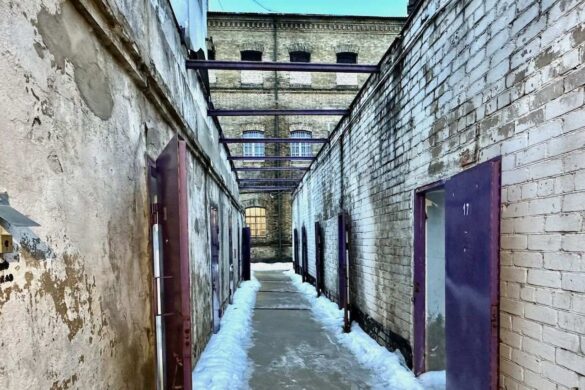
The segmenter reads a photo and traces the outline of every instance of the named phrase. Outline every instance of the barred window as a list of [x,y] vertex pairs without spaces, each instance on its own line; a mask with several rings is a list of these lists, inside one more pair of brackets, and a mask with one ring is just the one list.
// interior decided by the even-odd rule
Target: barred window
[[[265,156],[265,147],[264,143],[243,143],[243,155],[247,157],[261,157]],[[251,130],[249,131],[243,131],[243,138],[264,138],[264,131]]]
[[266,209],[259,207],[250,207],[245,209],[245,215],[246,225],[250,228],[252,237],[266,237]]
[[[311,157],[313,154],[312,147],[312,143],[304,143],[300,142],[298,143],[291,143],[290,146],[291,157]],[[294,130],[296,131],[291,131],[290,136],[292,138],[298,138],[303,139],[312,138],[312,134],[311,131],[301,130]]]

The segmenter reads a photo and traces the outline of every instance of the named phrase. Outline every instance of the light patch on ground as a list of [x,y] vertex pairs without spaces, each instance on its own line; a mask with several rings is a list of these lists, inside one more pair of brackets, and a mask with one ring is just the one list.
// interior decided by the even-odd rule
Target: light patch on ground
[[285,271],[290,270],[294,267],[293,266],[292,262],[288,262],[284,263],[252,263],[251,265],[251,269],[253,272],[256,271],[281,271],[279,270]]
[[193,372],[193,380],[194,388],[210,390],[239,389],[247,388],[247,384],[251,373],[250,363],[247,356],[251,343],[251,328],[253,311],[257,293],[261,284],[256,280],[243,282],[234,295],[234,303],[228,307],[221,321],[221,327],[219,332],[213,336],[203,352]]
[[324,297],[317,298],[315,288],[307,283],[302,283],[301,277],[290,270],[285,273],[292,279],[293,283],[305,296],[310,302],[312,312],[316,319],[322,323],[325,329],[334,335],[339,343],[348,348],[362,365],[371,369],[377,377],[376,379],[383,384],[382,388],[398,390],[442,390],[446,388],[443,374],[437,373],[428,374],[421,380],[417,379],[412,372],[405,365],[401,354],[391,352],[381,346],[364,332],[358,324],[353,323],[351,333],[343,333],[343,311],[338,309],[337,305]]

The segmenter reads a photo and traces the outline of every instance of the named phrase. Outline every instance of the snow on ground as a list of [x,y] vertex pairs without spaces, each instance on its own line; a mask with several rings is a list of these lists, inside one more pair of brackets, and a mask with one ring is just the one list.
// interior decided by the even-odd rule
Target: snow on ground
[[305,296],[310,302],[313,314],[323,325],[325,329],[334,334],[339,342],[350,350],[361,364],[371,369],[382,383],[385,389],[404,390],[445,390],[445,383],[443,379],[442,385],[437,383],[442,379],[437,375],[429,375],[420,382],[405,365],[403,358],[399,353],[394,353],[381,346],[362,330],[358,324],[353,323],[351,333],[343,333],[343,311],[338,309],[338,305],[322,296],[317,299],[315,287],[307,283],[303,283],[300,276],[289,270],[285,273],[291,278],[294,284]]
[[195,389],[217,390],[247,388],[250,374],[250,364],[246,353],[251,345],[251,323],[257,292],[261,285],[256,279],[242,283],[234,296],[234,303],[228,307],[221,321],[221,327],[219,332],[213,335],[203,352],[193,372],[193,383]]
[[427,372],[419,376],[420,383],[421,382],[426,390],[446,390],[446,371],[434,371],[432,372]]
[[283,271],[292,270],[293,266],[292,262],[288,262],[284,263],[252,263],[251,266],[252,271],[278,271],[282,270]]

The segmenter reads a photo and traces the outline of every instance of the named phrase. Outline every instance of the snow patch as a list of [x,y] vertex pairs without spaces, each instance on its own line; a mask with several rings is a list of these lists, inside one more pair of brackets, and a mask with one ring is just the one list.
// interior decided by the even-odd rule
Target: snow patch
[[228,307],[221,321],[221,327],[219,332],[213,335],[200,357],[193,372],[193,384],[195,389],[218,390],[247,388],[248,381],[251,373],[250,365],[247,354],[251,344],[251,327],[253,311],[257,292],[260,288],[260,284],[256,279],[242,283],[234,296],[234,303]]
[[251,270],[254,271],[285,271],[290,270],[294,267],[293,266],[292,262],[288,262],[284,263],[252,263],[251,266]]
[[362,330],[357,323],[352,323],[352,332],[343,334],[343,311],[338,309],[337,305],[323,296],[317,298],[315,288],[307,283],[303,283],[301,277],[292,271],[287,271],[286,274],[292,279],[293,283],[305,296],[310,302],[313,315],[322,323],[324,328],[335,336],[338,341],[352,352],[360,363],[374,372],[377,380],[381,383],[380,388],[399,390],[445,390],[445,384],[444,379],[440,388],[438,375],[430,375],[420,382],[407,367],[401,354],[397,352],[391,352],[381,346]]
[[446,371],[433,371],[431,372],[427,372],[419,376],[419,380],[423,385],[426,390],[446,390]]

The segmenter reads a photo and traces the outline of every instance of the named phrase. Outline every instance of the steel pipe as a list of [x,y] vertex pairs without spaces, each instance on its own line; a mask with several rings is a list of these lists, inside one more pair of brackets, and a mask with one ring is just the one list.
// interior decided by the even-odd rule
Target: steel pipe
[[296,116],[294,115],[303,116],[342,116],[347,115],[350,111],[346,109],[240,109],[238,110],[208,110],[208,115],[214,117],[224,116],[227,117],[250,116],[274,116],[278,115],[283,116]]
[[300,143],[321,144],[329,142],[327,138],[221,138],[220,142],[227,144],[242,143],[242,144],[247,143],[282,143],[287,144]]
[[238,167],[234,168],[235,171],[248,172],[261,171],[259,172],[266,171],[305,171],[310,167],[308,166],[298,167],[294,166],[290,166],[288,167]]
[[379,65],[346,64],[288,62],[256,61],[246,61],[186,60],[186,69],[205,69],[228,70],[249,70],[272,71],[307,72],[325,72],[348,73],[376,73],[380,71]]
[[315,157],[303,157],[281,156],[229,156],[228,159],[234,161],[313,161]]

